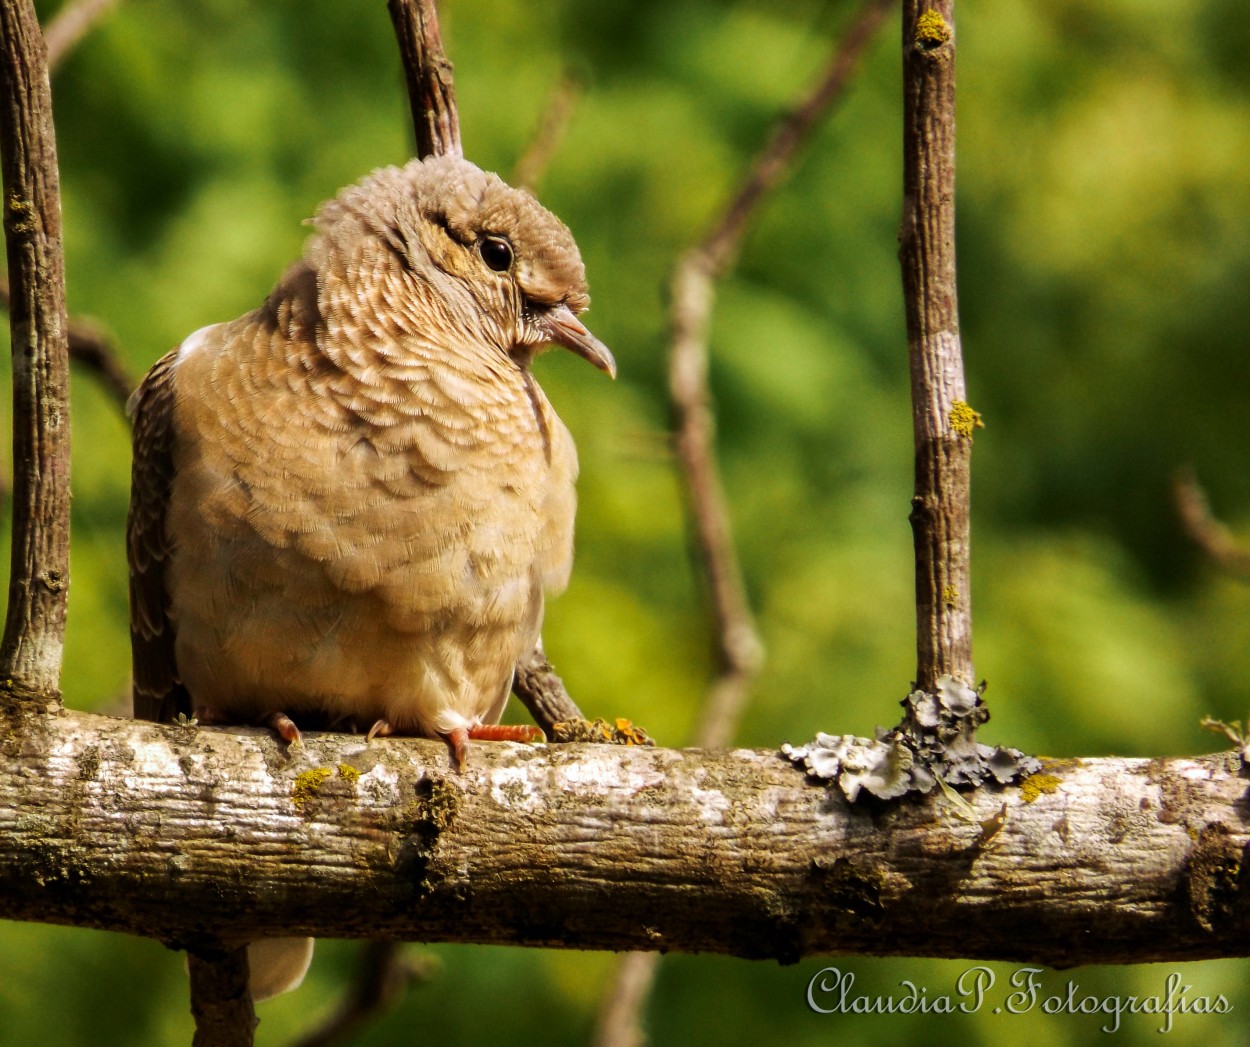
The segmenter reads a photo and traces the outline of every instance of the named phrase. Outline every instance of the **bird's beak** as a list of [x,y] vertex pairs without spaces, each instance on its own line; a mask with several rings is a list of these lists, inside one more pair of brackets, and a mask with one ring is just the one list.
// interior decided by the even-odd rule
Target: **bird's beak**
[[541,318],[544,331],[550,342],[569,349],[615,379],[616,375],[616,363],[610,350],[581,323],[567,305],[561,304],[546,311]]

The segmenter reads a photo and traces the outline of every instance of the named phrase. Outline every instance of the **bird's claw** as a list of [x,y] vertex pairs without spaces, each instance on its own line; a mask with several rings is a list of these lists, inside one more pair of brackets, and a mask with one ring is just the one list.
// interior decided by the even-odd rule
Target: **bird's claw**
[[302,735],[295,723],[288,715],[280,711],[276,711],[266,716],[262,721],[262,725],[274,730],[280,737],[292,747],[303,748]]

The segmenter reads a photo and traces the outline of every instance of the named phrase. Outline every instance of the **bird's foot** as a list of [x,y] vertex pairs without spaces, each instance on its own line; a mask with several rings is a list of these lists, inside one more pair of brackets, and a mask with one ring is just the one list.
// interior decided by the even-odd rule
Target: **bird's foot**
[[471,739],[491,741],[512,741],[528,743],[540,743],[546,741],[546,736],[540,728],[532,725],[489,725],[477,724],[467,728],[456,728],[444,736],[451,748],[457,771],[463,772],[467,762]]
[[[274,730],[288,745],[302,747],[302,736],[298,728],[288,715],[278,710],[255,721],[257,725]],[[193,720],[199,725],[207,726],[237,724],[239,719],[230,715],[218,707],[205,704],[196,704],[193,708]]]

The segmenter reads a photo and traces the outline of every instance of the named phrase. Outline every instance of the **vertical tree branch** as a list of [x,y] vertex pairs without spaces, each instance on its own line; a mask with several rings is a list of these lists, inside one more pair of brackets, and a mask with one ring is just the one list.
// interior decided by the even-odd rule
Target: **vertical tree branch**
[[971,434],[976,416],[967,405],[958,321],[955,262],[955,39],[952,0],[905,0],[903,5],[904,95],[904,201],[900,245],[910,361],[915,447],[915,488],[911,517],[915,550],[917,626],[917,688],[934,694],[940,677],[948,675],[965,684],[973,683],[969,556]]
[[13,693],[57,697],[63,644],[69,564],[69,475],[68,352],[58,172],[49,80],[43,38],[30,0],[0,0],[0,148],[3,178],[3,216],[11,291],[10,324],[13,360],[13,531],[7,615],[0,651],[0,678]]
[[[838,43],[815,89],[778,122],[724,213],[698,246],[685,253],[675,269],[671,284],[670,395],[674,413],[677,456],[683,474],[696,545],[708,585],[716,630],[718,674],[706,696],[694,744],[708,748],[724,747],[732,740],[764,656],[743,583],[715,453],[715,423],[708,386],[708,331],[717,282],[732,266],[749,223],[766,197],[781,182],[818,123],[844,95],[865,49],[894,5],[892,0],[868,0]],[[594,1037],[595,1047],[636,1047],[646,1041],[640,1024],[660,960],[659,953],[624,953],[602,1001]]]
[[256,1022],[253,1004],[248,985],[249,975],[247,948],[242,946],[218,955],[201,955],[194,952],[188,952],[188,971],[190,979],[191,1007],[196,1024],[192,1047],[252,1047]]
[[695,544],[708,587],[715,628],[717,675],[705,701],[695,744],[706,747],[721,747],[732,737],[751,684],[762,662],[763,652],[745,590],[715,452],[715,423],[707,380],[708,358],[707,335],[714,295],[715,263],[705,244],[686,254],[676,268],[672,284],[672,343],[670,353],[670,395],[674,413],[677,457],[682,472]]
[[418,156],[463,156],[454,92],[453,66],[444,53],[434,0],[388,0],[388,7],[400,48],[412,114]]

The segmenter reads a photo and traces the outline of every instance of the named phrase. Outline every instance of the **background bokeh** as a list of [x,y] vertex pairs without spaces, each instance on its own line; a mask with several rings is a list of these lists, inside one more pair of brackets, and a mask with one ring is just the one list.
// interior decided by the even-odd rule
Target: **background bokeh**
[[[959,6],[959,251],[962,328],[971,401],[987,420],[974,449],[974,596],[977,672],[989,681],[986,739],[1049,754],[1179,755],[1223,746],[1197,726],[1203,713],[1231,719],[1247,713],[1250,587],[1216,571],[1182,536],[1168,493],[1173,469],[1192,462],[1225,522],[1250,541],[1250,177],[1250,24],[1236,0],[967,0]],[[711,669],[709,623],[688,553],[681,496],[666,438],[664,281],[678,253],[707,230],[778,113],[813,80],[853,7],[842,0],[547,0],[443,0],[443,34],[454,62],[466,154],[506,176],[530,139],[559,77],[571,72],[585,88],[539,194],[576,232],[595,296],[589,324],[616,352],[622,377],[614,384],[565,353],[543,358],[537,373],[582,451],[578,565],[569,591],[548,610],[547,651],[591,715],[628,715],[667,745],[687,741]],[[719,412],[719,445],[746,577],[769,656],[737,743],[760,747],[893,723],[913,672],[910,413],[896,237],[901,205],[898,18],[888,22],[848,97],[762,212],[717,303],[711,377]],[[70,310],[102,321],[136,375],[191,330],[253,308],[299,249],[316,203],[371,169],[410,156],[407,110],[386,5],[313,0],[124,1],[68,59],[53,81],[62,167]],[[1102,1034],[1091,1016],[815,1016],[803,1001],[808,979],[830,960],[783,968],[720,957],[666,958],[647,1021],[654,1043],[1083,1043]],[[182,964],[158,945],[121,935],[0,923],[0,1043],[163,1045],[191,1040]],[[437,956],[436,973],[358,1043],[583,1043],[613,963],[610,955],[414,945]],[[126,572],[122,541],[129,475],[127,427],[90,375],[74,376],[73,564],[64,690],[71,707],[119,712],[127,707]],[[1166,1042],[1214,1047],[1250,1039],[1250,987],[1240,961],[1045,973],[1051,992],[1156,995],[1177,969],[1194,996],[1226,994],[1232,1014],[1179,1017]],[[331,1010],[357,946],[324,942],[306,988],[261,1008],[260,1044],[283,1044]],[[866,994],[893,993],[902,978],[947,994],[967,962],[842,960]],[[1122,1036],[1153,1038],[1157,1020],[1134,1017]]]

